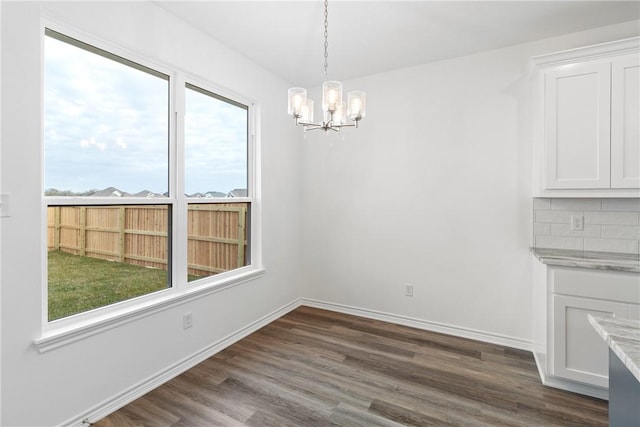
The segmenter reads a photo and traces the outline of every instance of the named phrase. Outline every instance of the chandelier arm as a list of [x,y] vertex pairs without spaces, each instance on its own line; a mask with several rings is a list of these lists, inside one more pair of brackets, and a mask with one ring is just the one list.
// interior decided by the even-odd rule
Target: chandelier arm
[[337,128],[346,127],[357,127],[357,122],[353,123],[355,124],[339,124],[333,125],[331,126]]
[[299,120],[299,117],[296,117],[296,126],[303,126],[307,130],[313,130],[322,129],[326,131],[329,130],[339,131],[340,128],[345,127],[353,127],[358,128],[358,124],[359,120],[355,120],[352,124],[335,124],[330,120],[326,122],[319,123],[309,122],[304,122]]
[[303,126],[316,126],[321,127],[324,125],[320,123],[308,122],[298,122],[295,124]]

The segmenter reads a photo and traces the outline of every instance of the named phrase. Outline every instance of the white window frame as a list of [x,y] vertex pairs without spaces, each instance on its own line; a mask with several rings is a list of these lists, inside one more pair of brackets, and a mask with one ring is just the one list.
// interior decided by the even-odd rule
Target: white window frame
[[[46,244],[41,244],[42,298],[42,326],[41,335],[33,341],[40,352],[46,352],[109,329],[228,288],[262,276],[265,271],[262,265],[261,217],[259,160],[260,156],[258,131],[259,109],[255,102],[241,95],[220,87],[209,81],[174,66],[157,61],[108,42],[49,18],[44,17],[41,28],[41,83],[44,79],[44,47],[45,29],[49,29],[169,76],[169,198],[151,199],[135,197],[119,198],[115,204],[113,198],[102,198],[58,197],[44,196],[44,161],[41,166],[41,234],[45,243],[47,238],[47,206],[52,205],[76,205],[80,206],[101,205],[171,205],[171,287],[158,291],[52,321],[48,321],[48,306],[47,249]],[[187,83],[247,106],[248,133],[247,138],[247,197],[208,199],[189,198],[184,195],[184,135],[185,89]],[[203,278],[193,282],[187,282],[187,207],[189,203],[232,203],[250,203],[250,227],[248,235],[250,252],[250,265]],[[41,129],[41,155],[44,159],[44,130]],[[41,87],[41,99],[44,99],[44,83]],[[44,117],[43,107],[40,116]]]

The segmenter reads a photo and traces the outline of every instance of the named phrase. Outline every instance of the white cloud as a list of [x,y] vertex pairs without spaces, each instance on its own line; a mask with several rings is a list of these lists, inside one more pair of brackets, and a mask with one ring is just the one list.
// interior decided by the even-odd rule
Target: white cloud
[[105,150],[107,146],[105,143],[101,143],[97,142],[95,137],[91,137],[88,139],[82,139],[80,142],[80,146],[84,148],[96,147],[98,150],[103,151]]
[[247,115],[246,110],[217,99],[192,90],[187,90],[185,100],[186,106],[185,129],[185,143],[186,189],[187,193],[210,191],[228,191],[235,188],[246,188],[247,174]]
[[[147,190],[162,193],[168,190],[168,139],[169,105],[167,81],[57,40],[45,37],[45,186],[78,191],[113,186],[131,193]],[[198,96],[188,98],[188,113],[185,118],[186,138],[187,193],[214,191],[227,192],[234,188],[245,188],[247,154],[246,111],[238,107],[193,91],[187,91],[188,95],[192,92]]]

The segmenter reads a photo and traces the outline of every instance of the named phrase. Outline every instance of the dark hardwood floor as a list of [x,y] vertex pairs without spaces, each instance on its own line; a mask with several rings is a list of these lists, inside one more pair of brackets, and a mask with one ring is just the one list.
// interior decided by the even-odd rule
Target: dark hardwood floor
[[608,402],[542,386],[532,355],[528,352],[307,307],[300,307],[100,421],[94,425],[101,427],[126,426],[388,426],[408,425],[415,426],[607,426]]

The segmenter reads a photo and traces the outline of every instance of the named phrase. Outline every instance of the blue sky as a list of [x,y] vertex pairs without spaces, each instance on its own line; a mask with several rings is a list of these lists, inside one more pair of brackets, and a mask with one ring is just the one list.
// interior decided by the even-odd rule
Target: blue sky
[[[130,194],[144,190],[160,193],[168,191],[168,157],[169,81],[47,36],[45,40],[45,86],[44,109],[45,187],[79,192],[113,186]],[[235,188],[246,188],[247,113],[244,109],[198,92],[186,89],[185,144],[186,193],[214,191],[227,192]]]
[[[185,185],[187,194],[192,194],[197,191],[203,192],[209,190],[227,192],[236,188],[247,188],[246,166],[247,162],[247,110],[212,97],[191,89],[186,89],[185,101]],[[214,188],[206,187],[211,183],[222,183]]]

